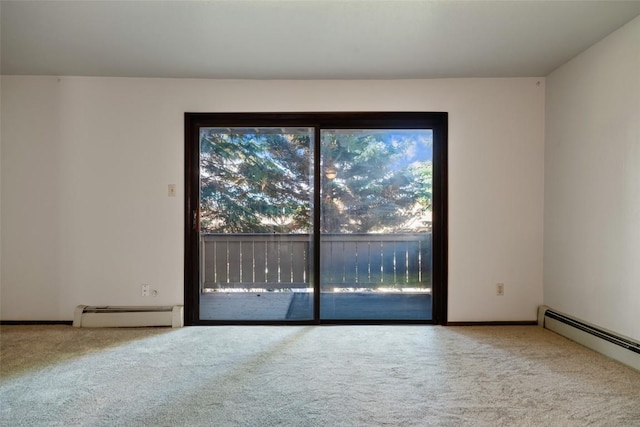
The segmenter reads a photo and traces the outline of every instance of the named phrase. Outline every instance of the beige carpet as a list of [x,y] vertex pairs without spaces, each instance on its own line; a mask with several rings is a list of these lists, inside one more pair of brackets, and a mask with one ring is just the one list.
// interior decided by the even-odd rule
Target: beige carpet
[[405,326],[240,327],[194,327],[179,329],[76,329],[65,326],[1,326],[0,426],[441,426],[640,426],[640,373],[536,326],[469,327]]

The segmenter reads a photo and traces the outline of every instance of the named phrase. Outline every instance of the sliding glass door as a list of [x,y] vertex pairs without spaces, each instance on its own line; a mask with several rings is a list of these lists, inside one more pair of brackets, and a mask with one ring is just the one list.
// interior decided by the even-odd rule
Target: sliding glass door
[[443,323],[446,318],[446,113],[190,114],[186,114],[185,233],[185,307],[187,324],[250,323]]
[[[235,127],[231,128],[201,127],[199,131],[200,146],[199,179],[200,277],[200,320],[257,321],[313,320],[311,273],[313,262],[310,251],[312,239],[313,163],[313,128]],[[297,294],[303,294],[301,298],[294,298]]]
[[431,238],[432,214],[432,159],[433,133],[431,129],[321,129],[321,153],[322,164],[320,258],[320,315],[321,319],[394,320],[430,320],[432,316]]

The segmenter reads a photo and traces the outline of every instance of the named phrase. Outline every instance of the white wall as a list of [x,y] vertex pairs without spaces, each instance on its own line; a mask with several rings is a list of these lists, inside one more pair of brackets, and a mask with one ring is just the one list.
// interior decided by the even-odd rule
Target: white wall
[[[175,304],[183,302],[183,197],[167,198],[167,183],[183,184],[183,112],[372,111],[449,111],[449,321],[475,321],[534,320],[536,308],[542,301],[542,254],[544,123],[544,79],[463,79],[379,81],[240,81],[2,76],[2,320],[69,320],[77,304]],[[160,294],[155,299],[139,297],[140,283],[150,283]],[[505,297],[495,296],[495,283],[505,282]]]
[[636,19],[552,73],[547,80],[545,182],[544,301],[549,306],[595,324],[636,339],[640,339],[640,17]]

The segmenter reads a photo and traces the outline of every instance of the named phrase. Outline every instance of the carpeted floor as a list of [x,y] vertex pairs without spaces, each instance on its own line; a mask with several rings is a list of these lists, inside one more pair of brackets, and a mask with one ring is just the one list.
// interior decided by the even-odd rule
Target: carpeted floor
[[640,373],[548,331],[532,326],[466,327],[412,326],[295,326],[275,327],[251,326],[193,327],[178,329],[77,329],[66,326],[1,326],[0,331],[0,426],[461,426],[640,426]]

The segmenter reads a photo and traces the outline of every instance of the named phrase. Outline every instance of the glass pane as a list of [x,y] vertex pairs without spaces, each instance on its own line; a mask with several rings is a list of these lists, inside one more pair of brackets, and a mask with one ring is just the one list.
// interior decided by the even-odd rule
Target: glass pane
[[200,316],[201,320],[308,320],[313,318],[313,294],[311,282],[312,262],[311,252],[313,184],[313,128],[200,128],[200,257],[201,263]]
[[321,130],[321,166],[320,305],[320,318],[325,319],[367,319],[428,320],[432,318],[431,279],[432,130]]

